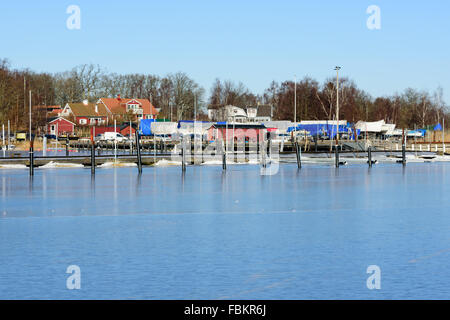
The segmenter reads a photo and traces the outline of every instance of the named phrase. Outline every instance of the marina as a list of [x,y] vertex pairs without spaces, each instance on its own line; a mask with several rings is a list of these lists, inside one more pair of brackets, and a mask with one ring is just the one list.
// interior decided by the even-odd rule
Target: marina
[[[392,163],[378,164],[375,170],[370,170],[365,163],[336,168],[311,163],[299,170],[295,163],[281,165],[278,175],[261,176],[257,165],[229,165],[225,174],[220,166],[192,166],[182,175],[179,166],[147,167],[140,176],[134,167],[96,170],[95,179],[89,171],[72,168],[52,170],[36,170],[32,180],[26,170],[0,170],[0,260],[9,262],[3,265],[0,280],[0,297],[11,299],[308,299],[408,299],[412,296],[421,299],[441,299],[447,297],[450,274],[447,269],[449,241],[448,228],[450,221],[445,209],[449,207],[450,177],[450,164],[446,162],[430,164],[411,163],[404,167]],[[375,292],[365,289],[366,269],[371,263],[383,267],[383,290]],[[67,265],[78,264],[83,272],[82,290],[67,290],[65,286]]]
[[[353,314],[361,300],[408,300],[449,300],[450,296],[450,81],[447,66],[450,47],[444,36],[450,28],[450,1],[380,1],[374,5],[357,1],[142,1],[82,1],[71,3],[4,1],[0,23],[3,44],[0,61],[0,305],[11,299],[12,314],[49,306],[42,314],[92,314],[92,300],[108,300],[98,303],[100,318],[124,308],[127,315],[141,310],[153,318],[188,319],[204,318],[225,319],[246,318],[289,319],[302,314]],[[416,313],[420,301],[408,305],[398,304],[402,312]],[[383,313],[378,302],[366,306],[371,313]],[[47,300],[73,300],[66,305]],[[56,313],[55,305],[65,309]]]

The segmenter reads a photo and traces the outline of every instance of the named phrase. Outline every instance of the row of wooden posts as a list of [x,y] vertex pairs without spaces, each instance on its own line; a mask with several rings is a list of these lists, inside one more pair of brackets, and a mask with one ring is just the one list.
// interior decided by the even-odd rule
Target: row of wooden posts
[[[267,139],[267,147],[264,140],[264,138],[261,143],[261,152],[262,166],[267,167],[267,156],[270,156],[271,140]],[[142,164],[141,153],[140,138],[137,130],[135,134],[135,139],[137,154],[137,160],[138,172],[142,174]],[[34,138],[30,141],[29,158],[30,164],[29,168],[31,177],[34,175],[34,147],[33,149]],[[91,139],[91,173],[95,175],[95,143],[93,139]],[[295,142],[296,161],[299,170],[302,168],[301,151],[301,147],[299,143]],[[186,145],[183,140],[181,149],[182,171],[186,172]],[[225,145],[222,140],[221,152],[222,154],[222,165],[223,171],[227,169]],[[335,165],[337,169],[341,164],[339,157],[339,149],[336,144],[335,151]],[[406,146],[404,142],[402,145],[402,158],[401,162],[405,167],[406,163]],[[370,168],[375,163],[372,159],[372,150],[370,146],[368,148],[368,164]],[[69,155],[68,147],[69,143],[67,141],[66,146],[66,156]]]
[[[141,156],[140,139],[138,132],[136,130],[135,134],[135,138],[137,154],[137,159],[138,171],[140,175],[142,172],[142,160]],[[91,139],[91,174],[95,174],[95,143],[93,139]]]

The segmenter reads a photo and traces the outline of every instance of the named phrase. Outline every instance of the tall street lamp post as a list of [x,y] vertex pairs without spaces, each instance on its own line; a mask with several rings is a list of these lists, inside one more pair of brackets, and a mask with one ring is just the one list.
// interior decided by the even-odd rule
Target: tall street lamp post
[[296,76],[294,76],[294,131],[293,133],[294,137],[294,141],[296,141],[297,122],[297,114],[296,110],[297,104],[297,98],[296,87],[297,85],[296,80]]
[[339,141],[339,70],[342,68],[338,66],[336,66],[334,70],[336,70],[337,75],[336,80],[336,92],[337,96],[336,115],[337,123],[336,126],[336,147],[338,147]]

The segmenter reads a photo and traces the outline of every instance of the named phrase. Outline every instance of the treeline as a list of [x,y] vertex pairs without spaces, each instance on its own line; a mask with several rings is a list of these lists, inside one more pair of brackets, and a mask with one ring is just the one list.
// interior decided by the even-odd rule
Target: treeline
[[[197,112],[197,118],[205,118],[204,89],[184,73],[180,72],[162,77],[155,75],[131,74],[122,75],[113,73],[108,73],[98,65],[80,65],[69,71],[54,74],[44,73],[36,73],[27,69],[23,70],[12,70],[7,60],[3,58],[0,62],[0,120],[3,124],[9,119],[15,128],[24,129],[28,124],[29,102],[29,90],[33,91],[31,97],[33,106],[44,105],[64,105],[69,102],[80,102],[84,100],[94,102],[103,97],[116,97],[120,94],[124,98],[138,98],[149,99],[154,106],[161,109],[160,116],[174,120],[194,118],[194,105]],[[33,122],[38,126],[45,124],[45,110],[33,110]]]
[[[15,130],[26,128],[28,124],[28,92],[32,90],[32,105],[64,105],[68,102],[79,102],[86,99],[93,102],[102,97],[115,97],[119,94],[125,98],[145,98],[150,100],[154,106],[161,109],[160,117],[176,120],[193,118],[196,110],[197,119],[207,119],[207,108],[217,108],[229,104],[243,107],[261,104],[269,104],[274,106],[274,120],[294,120],[294,91],[295,85],[293,81],[287,81],[280,83],[274,82],[261,94],[252,93],[244,84],[216,79],[212,86],[210,94],[206,96],[205,89],[183,72],[162,76],[147,74],[124,74],[109,73],[97,65],[80,65],[69,71],[54,74],[46,73],[37,73],[27,69],[13,70],[6,59],[0,60],[0,121],[5,124],[8,119]],[[383,119],[390,123],[396,123],[398,127],[418,128],[442,122],[442,116],[448,117],[441,87],[432,93],[411,89],[386,97],[373,97],[363,90],[359,89],[353,81],[347,78],[341,78],[339,86],[340,110],[340,118],[353,122],[360,120],[375,121]],[[308,77],[297,82],[297,121],[305,120],[334,119],[336,115],[336,87],[335,78],[330,78],[321,83]],[[46,110],[34,110],[33,115],[36,126],[45,124]]]
[[[366,121],[373,121],[384,120],[388,123],[394,123],[401,128],[422,128],[441,122],[443,117],[450,117],[443,99],[443,90],[439,86],[434,93],[407,88],[404,92],[384,97],[373,97],[363,90],[359,89],[353,81],[347,78],[340,78],[339,83],[339,99],[340,113],[339,118],[354,122],[361,120]],[[303,120],[336,119],[336,78],[329,78],[320,85],[316,80],[307,77],[297,82],[297,121]],[[275,117],[279,119],[294,119],[295,81],[287,81],[280,84],[272,82],[269,88],[265,90],[263,97],[264,102],[276,106]]]

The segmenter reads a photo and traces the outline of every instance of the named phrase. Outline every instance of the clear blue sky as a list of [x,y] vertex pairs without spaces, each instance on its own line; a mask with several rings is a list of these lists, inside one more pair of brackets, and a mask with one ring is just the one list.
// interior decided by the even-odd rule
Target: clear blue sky
[[[321,82],[326,78],[334,75],[333,66],[343,66],[342,75],[352,78],[359,87],[374,95],[389,95],[409,87],[433,91],[439,86],[443,86],[446,103],[450,103],[450,2],[446,0],[412,1],[400,0],[348,0],[342,1],[246,0],[182,0],[146,1],[142,0],[110,1],[61,0],[45,1],[4,0],[0,6],[1,14],[0,24],[1,32],[0,57],[9,59],[14,67],[50,72],[65,71],[79,64],[89,63],[100,64],[110,72],[125,73],[149,73],[163,75],[183,70],[208,90],[216,77],[242,82],[253,92],[262,93],[272,80],[280,81],[308,75]],[[67,7],[73,3],[81,8],[81,30],[66,29]],[[370,30],[366,27],[367,7],[373,4],[381,8],[381,30]]]

